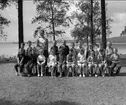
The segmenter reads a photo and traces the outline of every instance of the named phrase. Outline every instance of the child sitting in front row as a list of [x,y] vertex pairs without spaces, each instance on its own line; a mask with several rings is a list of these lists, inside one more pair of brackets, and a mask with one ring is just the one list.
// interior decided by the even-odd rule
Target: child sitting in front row
[[[17,57],[17,63],[14,67],[16,71],[16,74],[17,76],[22,75],[23,71],[23,68],[25,64],[24,62],[25,54],[25,49],[24,48],[25,44],[23,43],[21,43],[21,47],[18,52]],[[20,70],[21,71],[18,71],[18,67]]]
[[[74,59],[73,50],[71,49],[69,50],[69,54],[67,55],[67,77],[69,76],[69,73],[72,73],[72,76],[74,76],[74,68],[75,68],[75,59]],[[70,69],[70,68],[72,68]],[[71,71],[70,70],[71,70]]]
[[98,55],[97,55],[98,69],[100,71],[97,71],[101,74],[99,75],[102,75],[103,78],[105,76],[105,72],[106,68],[105,70],[106,64],[105,53],[104,49],[100,49]]
[[56,69],[55,71],[57,64],[57,56],[54,51],[55,50],[52,50],[49,56],[48,61],[49,72],[51,72],[51,73],[52,78],[55,74],[56,76]]
[[42,50],[40,55],[38,56],[37,61],[37,73],[39,78],[40,76],[43,77],[43,74],[45,66],[46,59],[44,55],[43,56],[44,52],[43,50]]
[[110,58],[112,62],[111,67],[111,74],[113,75],[114,74],[118,75],[120,71],[121,67],[120,62],[120,54],[119,56],[117,48],[114,48],[113,51],[113,53]]
[[78,74],[79,72],[79,77],[82,77],[82,74],[84,78],[85,77],[86,71],[86,57],[84,53],[84,50],[82,48],[78,54],[78,62],[77,60],[79,69]]
[[95,77],[97,77],[96,71],[97,67],[95,53],[94,55],[95,52],[94,51],[90,51],[90,54],[87,60],[88,64],[88,68],[89,72],[88,70],[89,76],[90,76],[95,74]]

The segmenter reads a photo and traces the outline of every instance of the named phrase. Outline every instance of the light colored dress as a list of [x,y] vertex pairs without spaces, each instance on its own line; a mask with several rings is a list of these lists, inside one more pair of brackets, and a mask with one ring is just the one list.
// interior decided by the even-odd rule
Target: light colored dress
[[51,66],[55,66],[57,63],[57,59],[56,55],[54,55],[50,54],[49,56],[49,60],[48,64],[49,68]]
[[37,59],[37,63],[40,64],[44,63],[45,61],[45,56],[41,55],[39,55]]

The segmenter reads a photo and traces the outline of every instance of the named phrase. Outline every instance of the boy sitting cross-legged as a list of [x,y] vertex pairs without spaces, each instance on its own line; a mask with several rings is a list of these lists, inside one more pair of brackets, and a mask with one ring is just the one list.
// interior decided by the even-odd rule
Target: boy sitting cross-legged
[[50,71],[51,73],[52,78],[55,74],[56,77],[56,73],[57,61],[57,55],[56,55],[54,50],[51,50],[48,60],[49,73]]
[[37,61],[37,73],[39,78],[40,76],[43,77],[43,71],[44,73],[46,59],[44,55],[44,50],[42,50],[40,55],[38,56]]
[[106,68],[105,70],[106,64],[105,53],[104,49],[99,49],[99,52],[97,58],[98,63],[98,67],[100,75],[102,75],[103,78],[105,76],[105,72]]
[[73,50],[71,49],[70,48],[69,53],[67,56],[67,78],[69,75],[69,73],[72,73],[72,76],[74,76],[74,71],[75,65],[75,61],[73,53]]
[[63,46],[60,46],[59,49],[58,62],[58,72],[60,73],[59,77],[60,77],[64,76],[62,75],[66,65],[66,58],[64,54],[64,53],[63,49],[64,50]]
[[31,47],[32,43],[31,41],[28,41],[28,47],[26,51],[26,55],[27,59],[26,68],[28,72],[28,76],[31,76],[32,74],[32,68],[31,68],[33,64],[33,48]]
[[[26,44],[22,43],[21,42],[21,47],[18,52],[17,57],[17,63],[14,67],[16,71],[16,74],[17,76],[22,75],[23,71],[23,69],[25,62],[24,64],[25,52],[24,45]],[[21,71],[18,71],[18,67],[20,70]]]
[[90,55],[89,55],[87,60],[88,64],[88,68],[89,76],[93,75],[92,76],[95,74],[95,77],[97,77],[96,71],[97,67],[95,53],[94,55],[95,52],[94,51],[90,51]]
[[113,51],[113,53],[110,58],[112,62],[111,67],[110,65],[111,69],[111,74],[114,75],[112,74],[119,75],[120,69],[121,69],[120,60],[120,54],[119,56],[117,48],[114,48]]
[[86,56],[83,49],[82,48],[78,54],[78,62],[77,60],[79,69],[78,71],[79,77],[82,77],[82,74],[84,78],[87,72],[86,71]]

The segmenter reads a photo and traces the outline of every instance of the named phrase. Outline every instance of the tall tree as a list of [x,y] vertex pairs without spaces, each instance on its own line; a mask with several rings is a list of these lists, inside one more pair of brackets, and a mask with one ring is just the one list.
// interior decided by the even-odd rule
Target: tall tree
[[[18,42],[19,42],[19,49],[22,42],[24,42],[24,35],[23,35],[23,0],[1,0],[1,2],[0,2],[0,9],[3,9],[9,5],[11,5],[12,3],[16,3],[17,6],[18,7]],[[9,21],[7,21],[7,19],[3,18],[4,19],[4,23],[7,23],[8,26]],[[0,19],[2,19],[1,15],[0,15]],[[2,33],[3,31],[1,31]],[[0,28],[3,29],[3,28]],[[1,20],[0,20],[1,21]],[[3,22],[2,23],[3,23]],[[1,24],[1,23],[0,23]]]
[[124,26],[124,28],[120,35],[121,36],[126,36],[126,26]]
[[[88,0],[84,1],[86,0],[81,0],[76,4],[77,10],[77,11],[73,13],[73,18],[77,20],[75,27],[72,31],[71,34],[73,38],[74,36],[77,40],[81,40],[79,39],[86,41],[88,37],[86,36],[90,36],[91,32],[90,34],[91,30],[91,24],[90,26],[91,20],[91,2]],[[93,6],[93,40],[95,44],[96,39],[101,38],[101,32],[102,34],[101,28],[102,30],[101,15],[101,10],[99,1],[94,1]],[[112,19],[107,17],[106,22],[106,26],[107,32],[106,30],[107,35],[111,34],[111,27],[110,23],[112,22]],[[74,34],[77,30],[78,33],[78,31],[82,34]],[[87,28],[84,27],[89,27]]]
[[18,0],[18,37],[19,45],[19,49],[21,47],[21,43],[25,42],[24,41],[23,27],[23,0]]
[[[41,29],[45,29],[48,35],[49,35],[53,36],[53,40],[55,40],[55,36],[62,35],[64,33],[66,33],[61,29],[58,28],[62,26],[64,27],[68,27],[69,26],[69,22],[71,22],[70,18],[69,17],[68,15],[67,17],[67,10],[68,12],[70,5],[69,7],[69,3],[63,0],[34,0],[37,6],[36,7],[37,15],[34,19],[33,17],[32,23],[38,22],[40,25],[41,26],[37,27],[36,31],[35,29],[34,37],[36,37],[38,33],[39,33]],[[42,24],[46,24],[45,26]]]
[[[0,37],[1,37],[6,40],[7,36],[4,31],[5,26],[8,26],[10,22],[7,18],[3,17],[1,13],[0,15]],[[4,10],[4,8],[5,8],[9,5],[8,0],[0,0],[0,10]]]
[[103,48],[106,49],[106,13],[105,4],[105,0],[101,0],[101,10],[102,24],[102,38]]

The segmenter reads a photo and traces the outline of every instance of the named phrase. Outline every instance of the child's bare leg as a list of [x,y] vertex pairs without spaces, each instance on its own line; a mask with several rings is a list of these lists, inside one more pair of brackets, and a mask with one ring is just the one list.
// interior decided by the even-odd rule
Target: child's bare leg
[[58,77],[62,77],[62,64],[59,65],[59,70],[60,76]]
[[121,69],[121,65],[119,64],[117,64],[116,76],[117,75],[119,75]]
[[105,65],[101,64],[101,68],[99,69],[101,69],[102,77],[106,76],[105,75],[105,71],[104,66]]
[[74,77],[75,65],[72,65],[72,77]]
[[90,64],[88,65],[89,71],[89,76],[91,76],[92,70],[92,65]]
[[41,77],[43,77],[44,65],[41,65]]
[[50,66],[50,71],[52,77],[53,75],[53,68],[54,67]]
[[80,63],[78,71],[79,77],[81,77],[81,71],[82,67]]
[[16,75],[19,76],[19,71],[18,70],[19,64],[16,64],[14,67],[16,71]]
[[67,77],[69,77],[69,68],[70,70],[68,63],[67,65]]
[[37,65],[37,76],[40,76],[40,67],[41,66]]
[[97,63],[95,66],[95,77],[97,77],[99,73],[99,67]]

